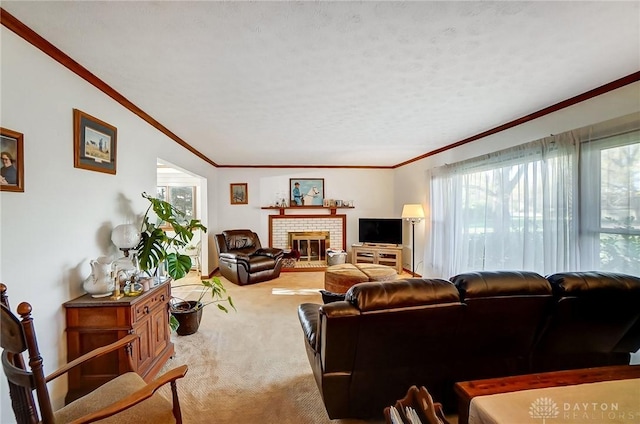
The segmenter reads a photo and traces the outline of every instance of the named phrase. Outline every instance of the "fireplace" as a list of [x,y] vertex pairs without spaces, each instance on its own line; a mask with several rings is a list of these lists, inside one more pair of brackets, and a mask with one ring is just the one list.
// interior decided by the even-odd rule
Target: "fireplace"
[[346,249],[346,215],[328,215],[324,216],[314,215],[296,215],[292,216],[280,215],[269,215],[269,244],[270,246],[287,250],[293,248],[291,239],[288,233],[295,232],[325,232],[329,234],[326,240],[326,248],[341,249]]
[[326,261],[326,251],[330,246],[330,233],[327,231],[303,231],[299,232],[288,232],[288,244],[292,250],[296,250],[300,252],[300,260],[309,262],[314,261]]

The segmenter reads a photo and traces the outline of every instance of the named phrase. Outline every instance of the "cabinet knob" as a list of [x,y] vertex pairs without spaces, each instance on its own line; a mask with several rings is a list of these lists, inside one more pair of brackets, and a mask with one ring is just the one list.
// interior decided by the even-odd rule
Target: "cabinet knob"
[[145,314],[148,314],[149,312],[149,308],[148,306],[144,306],[144,307],[143,309]]
[[165,295],[164,294],[160,296],[160,300],[163,301],[165,301]]

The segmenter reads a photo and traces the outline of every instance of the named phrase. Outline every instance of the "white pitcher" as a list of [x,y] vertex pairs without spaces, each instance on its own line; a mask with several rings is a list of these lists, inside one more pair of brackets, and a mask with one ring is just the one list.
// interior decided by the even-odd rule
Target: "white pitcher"
[[95,260],[91,260],[90,263],[92,270],[91,274],[84,280],[83,289],[93,297],[95,298],[104,297],[111,295],[114,289],[114,283],[111,277],[111,262],[109,258],[105,256],[100,256]]

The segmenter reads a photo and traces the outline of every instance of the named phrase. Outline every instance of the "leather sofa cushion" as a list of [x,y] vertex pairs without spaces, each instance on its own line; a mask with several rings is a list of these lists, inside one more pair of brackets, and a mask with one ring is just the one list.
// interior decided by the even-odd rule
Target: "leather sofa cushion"
[[460,293],[461,299],[485,297],[528,295],[526,296],[541,295],[550,295],[552,292],[551,286],[545,278],[535,272],[517,271],[481,271],[460,274],[451,278],[451,280]]
[[627,295],[640,296],[640,278],[635,276],[604,272],[591,271],[593,272],[567,273],[558,273],[547,277],[552,287],[555,294],[562,296],[578,296],[582,294],[605,295]]
[[459,302],[458,291],[451,282],[440,279],[405,279],[386,282],[368,282],[357,284],[350,288],[346,295],[346,300],[362,312],[444,303]]
[[248,230],[229,230],[223,232],[227,247],[228,250],[246,249],[255,247],[254,236],[252,231]]

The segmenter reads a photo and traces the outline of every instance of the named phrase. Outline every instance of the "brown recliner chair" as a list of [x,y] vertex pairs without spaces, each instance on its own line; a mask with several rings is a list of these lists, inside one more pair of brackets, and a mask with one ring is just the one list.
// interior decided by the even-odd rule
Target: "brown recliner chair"
[[220,234],[216,234],[215,239],[219,255],[219,266],[221,274],[230,281],[238,285],[252,284],[277,278],[280,274],[284,254],[282,249],[268,247],[263,249],[256,233],[247,229],[225,230]]

